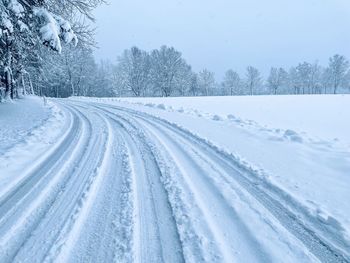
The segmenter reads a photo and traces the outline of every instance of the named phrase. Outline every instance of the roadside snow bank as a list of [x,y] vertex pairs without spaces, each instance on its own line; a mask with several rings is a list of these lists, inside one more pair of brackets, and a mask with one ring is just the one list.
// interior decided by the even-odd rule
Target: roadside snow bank
[[36,164],[42,158],[46,155],[48,151],[60,138],[62,134],[69,125],[68,116],[52,102],[48,101],[45,106],[41,98],[29,96],[22,100],[0,104],[0,169],[1,173],[0,180],[0,198],[8,191],[23,179]]
[[45,107],[43,101],[38,97],[28,96],[24,99],[16,100],[10,102],[0,103],[0,154],[2,154],[11,147],[20,142],[27,136],[35,129],[39,127],[49,119],[52,113],[49,107]]

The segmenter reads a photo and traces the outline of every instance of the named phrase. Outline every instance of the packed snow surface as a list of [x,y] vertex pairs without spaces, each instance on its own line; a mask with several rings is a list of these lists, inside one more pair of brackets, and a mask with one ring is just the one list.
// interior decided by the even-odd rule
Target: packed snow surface
[[[350,127],[346,117],[350,111],[350,96],[278,96],[272,97],[236,97],[115,99],[75,98],[49,101],[47,105],[34,97],[13,104],[0,104],[0,262],[350,262],[350,206],[349,202],[350,140],[347,136]],[[3,111],[12,108],[11,114]]]

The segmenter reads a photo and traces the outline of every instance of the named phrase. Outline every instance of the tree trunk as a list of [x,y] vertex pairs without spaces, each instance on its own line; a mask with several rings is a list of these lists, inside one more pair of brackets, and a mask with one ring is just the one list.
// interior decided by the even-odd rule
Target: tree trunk
[[16,96],[16,89],[15,89],[13,81],[12,82],[12,86],[11,84],[10,89],[11,99],[14,99]]
[[10,77],[11,79],[11,75],[8,68],[7,70],[6,68],[5,75],[5,98],[9,98],[11,91],[11,82]]
[[23,88],[22,94],[23,96],[27,95],[25,84],[23,73],[21,75],[22,88]]
[[28,72],[29,86],[30,84],[30,91],[31,95],[34,95],[34,91],[32,83],[31,78]]
[[7,98],[11,97],[12,100],[13,98],[13,86],[12,67],[12,58],[11,45],[9,41],[8,36],[6,40],[7,46],[7,50],[6,48],[7,55],[6,53],[5,68],[5,98]]

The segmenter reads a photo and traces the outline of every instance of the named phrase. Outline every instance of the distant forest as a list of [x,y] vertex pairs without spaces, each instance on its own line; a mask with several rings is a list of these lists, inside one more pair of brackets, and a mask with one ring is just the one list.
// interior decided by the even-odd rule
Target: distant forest
[[172,47],[163,46],[150,52],[134,47],[124,51],[115,62],[106,61],[96,62],[92,53],[96,45],[94,38],[94,31],[86,21],[93,20],[91,13],[104,0],[80,0],[56,1],[34,0],[30,1],[18,0],[0,0],[0,101],[17,98],[26,94],[34,94],[51,97],[88,96],[104,97],[125,96],[216,96],[239,95],[280,94],[327,94],[350,93],[350,64],[345,56],[335,55],[330,58],[327,66],[316,63],[303,62],[288,69],[273,67],[265,80],[255,66],[247,66],[245,74],[240,75],[233,69],[228,69],[221,83],[216,79],[214,73],[207,69],[195,72],[182,56],[181,52]]

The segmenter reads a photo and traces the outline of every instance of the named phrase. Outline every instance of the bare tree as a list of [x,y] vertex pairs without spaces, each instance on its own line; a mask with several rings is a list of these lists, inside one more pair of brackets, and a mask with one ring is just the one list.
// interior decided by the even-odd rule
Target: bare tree
[[324,94],[325,94],[329,93],[328,88],[332,86],[331,76],[330,69],[328,68],[323,68],[320,77],[320,85]]
[[272,93],[276,95],[281,86],[286,84],[288,77],[288,73],[282,68],[276,68],[272,67],[270,71],[270,74],[267,80],[268,87],[274,92]]
[[189,91],[190,95],[195,96],[199,95],[198,94],[199,89],[198,76],[196,73],[192,73],[190,81]]
[[311,65],[310,80],[310,85],[309,83],[311,94],[321,93],[322,92],[321,87],[321,81],[322,75],[321,77],[322,72],[322,68],[320,66],[316,61],[315,63]]
[[349,69],[345,76],[344,81],[344,86],[348,88],[350,92],[350,71]]
[[161,95],[167,97],[172,95],[175,90],[179,90],[176,85],[180,82],[178,80],[185,73],[182,71],[187,71],[191,68],[187,66],[186,61],[182,57],[181,52],[177,51],[172,47],[163,46],[158,50],[153,50],[151,54],[151,82],[155,91],[159,89],[161,93]]
[[304,63],[299,63],[299,64],[296,68],[297,77],[300,83],[302,94],[305,94],[308,89],[309,91],[311,80],[310,82],[312,70],[312,66],[311,64],[307,62],[302,62]]
[[215,78],[214,73],[206,69],[205,69],[198,73],[198,79],[199,87],[203,94],[203,95],[208,96],[210,95],[210,91],[214,89],[215,87]]
[[336,94],[338,88],[344,80],[347,72],[349,68],[349,61],[343,56],[336,54],[338,55],[335,55],[329,59],[329,71],[331,78],[333,89],[333,93]]
[[149,56],[147,52],[143,51],[136,47],[133,47],[129,50],[125,50],[123,54],[119,59],[119,65],[118,69],[121,71],[121,75],[124,79],[123,85],[124,83],[125,88],[130,89],[134,96],[138,97],[143,95],[145,91],[149,77],[150,71],[150,60]]
[[249,94],[253,96],[254,92],[259,85],[261,85],[262,78],[261,78],[259,70],[251,66],[248,66],[247,69],[246,77],[247,85],[249,90]]
[[175,87],[178,92],[179,95],[182,96],[186,96],[190,91],[193,74],[191,67],[191,66],[185,63],[183,63],[182,62],[181,67],[175,77],[175,82],[174,80]]
[[289,78],[288,79],[289,87],[290,91],[288,91],[292,94],[299,94],[301,93],[302,85],[302,81],[298,72],[296,68],[297,67],[291,67],[288,73]]
[[222,84],[224,88],[229,90],[229,94],[232,96],[233,95],[238,95],[240,92],[241,85],[241,81],[240,77],[238,73],[230,69],[225,73],[224,80]]

